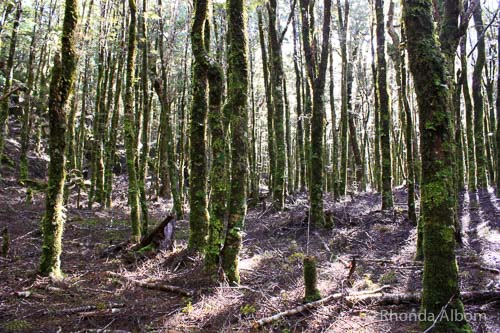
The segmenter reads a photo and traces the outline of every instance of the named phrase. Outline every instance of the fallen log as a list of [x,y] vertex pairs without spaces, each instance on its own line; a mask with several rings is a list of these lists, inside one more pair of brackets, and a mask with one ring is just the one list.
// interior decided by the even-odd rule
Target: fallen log
[[121,303],[112,303],[108,304],[104,304],[94,305],[83,306],[72,308],[57,310],[49,310],[44,312],[44,314],[48,314],[55,315],[53,314],[61,315],[65,315],[85,312],[99,310],[107,310],[112,309],[121,308],[125,307],[125,304]]
[[[361,302],[379,305],[396,305],[406,303],[411,303],[418,304],[420,301],[420,293],[383,294],[384,290],[389,288],[389,286],[384,286],[380,288],[372,291],[348,294],[336,293],[314,302],[303,304],[292,309],[287,310],[265,318],[258,320],[253,324],[254,328],[258,328],[271,323],[279,319],[301,313],[301,312],[312,309],[336,300],[345,300],[348,305],[353,305]],[[475,292],[462,292],[460,296],[463,302],[481,302],[499,298],[500,300],[500,291],[479,291]]]
[[117,273],[108,271],[106,274],[108,276],[120,279],[125,280],[145,289],[156,290],[168,292],[176,293],[180,295],[189,297],[193,296],[193,292],[189,290],[176,286],[164,284],[163,283],[147,282],[141,281],[126,277]]
[[316,301],[300,305],[292,309],[287,310],[279,313],[272,316],[263,318],[259,320],[254,323],[254,328],[259,328],[267,324],[269,324],[279,319],[297,314],[303,312],[303,311],[312,309],[336,300],[338,300],[346,297],[350,297],[361,296],[374,293],[379,293],[385,290],[390,288],[390,286],[384,286],[372,291],[367,291],[346,295],[342,293],[338,293],[332,294],[326,297]]

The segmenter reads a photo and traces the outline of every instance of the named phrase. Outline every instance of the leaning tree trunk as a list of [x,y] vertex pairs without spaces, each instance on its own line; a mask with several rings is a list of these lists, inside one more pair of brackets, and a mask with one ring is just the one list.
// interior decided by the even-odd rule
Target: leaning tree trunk
[[381,144],[382,162],[381,166],[382,170],[382,209],[384,210],[393,208],[392,185],[392,172],[391,153],[390,130],[391,114],[387,84],[387,65],[385,57],[385,48],[384,9],[384,0],[376,0],[376,19],[377,25],[376,29],[377,41],[377,82],[380,112],[381,138]]
[[78,7],[77,0],[66,0],[61,43],[61,53],[55,55],[50,87],[48,104],[49,108],[49,126],[50,130],[49,143],[49,152],[50,160],[48,174],[48,185],[46,195],[46,210],[42,222],[43,241],[40,268],[40,274],[47,276],[51,276],[55,278],[61,278],[60,257],[62,250],[62,238],[65,214],[63,204],[65,175],[66,121],[67,116],[65,108],[73,87],[76,72],[77,60],[75,45],[75,36],[78,19]]
[[227,0],[228,26],[227,36],[228,50],[228,86],[226,109],[231,112],[231,176],[229,209],[226,238],[221,255],[223,268],[229,283],[239,283],[240,279],[238,265],[238,257],[242,241],[242,233],[246,214],[247,172],[247,134],[248,116],[247,112],[248,76],[247,33],[247,21],[245,0]]
[[[424,274],[423,281],[422,310],[427,313],[427,321],[422,322],[424,328],[434,324],[429,315],[433,314],[435,318],[444,308],[450,319],[451,312],[463,314],[463,306],[459,297],[458,269],[455,256],[453,184],[453,149],[451,144],[453,140],[449,128],[453,114],[448,99],[445,59],[439,48],[435,35],[431,0],[403,0],[403,15],[407,40],[410,68],[413,75],[420,117],[422,166],[421,203],[421,217],[423,225]],[[436,332],[471,332],[470,328],[465,321],[441,321],[436,324]]]

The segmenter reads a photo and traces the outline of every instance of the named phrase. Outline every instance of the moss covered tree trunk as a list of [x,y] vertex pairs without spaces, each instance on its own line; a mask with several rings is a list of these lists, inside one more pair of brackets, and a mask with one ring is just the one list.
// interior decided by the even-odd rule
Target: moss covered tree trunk
[[387,84],[387,65],[385,55],[386,44],[385,39],[384,4],[384,0],[376,0],[375,5],[376,16],[377,54],[377,89],[380,111],[380,129],[382,164],[381,162],[382,182],[382,210],[392,209],[393,205],[392,186],[392,173],[391,150],[390,132],[391,114]]
[[4,141],[8,131],[7,126],[7,122],[9,114],[9,104],[14,70],[14,58],[16,51],[18,33],[22,10],[22,4],[21,0],[18,0],[16,6],[16,12],[13,23],[12,31],[11,33],[7,59],[4,70],[6,78],[3,88],[2,94],[0,96],[0,165],[3,158],[4,145]]
[[209,219],[207,204],[207,174],[206,151],[206,142],[208,103],[208,78],[209,64],[206,55],[206,50],[209,46],[205,44],[204,38],[205,32],[205,23],[208,9],[207,0],[196,0],[194,7],[194,16],[192,25],[191,38],[192,48],[194,57],[193,68],[192,97],[192,105],[190,121],[190,179],[189,183],[190,225],[189,248],[196,251],[204,251],[207,242]]
[[[427,313],[427,321],[421,322],[424,327],[432,325],[429,314],[436,316],[444,307],[449,317],[452,311],[463,313],[463,307],[459,297],[458,269],[454,253],[455,247],[453,207],[453,158],[452,139],[449,129],[453,113],[448,102],[448,92],[446,86],[446,75],[445,60],[439,48],[434,29],[431,0],[403,0],[403,13],[411,71],[414,79],[420,118],[421,145],[422,159],[421,214],[423,233],[424,268],[422,306],[421,310]],[[444,320],[436,324],[435,332],[471,332],[465,321],[448,321]]]
[[298,35],[296,17],[295,12],[292,18],[293,44],[293,59],[295,75],[296,110],[297,115],[296,144],[296,177],[295,186],[301,191],[305,191],[306,170],[304,148],[304,131],[303,127],[304,121],[303,117],[302,92],[302,86],[301,71],[299,65],[298,40]]
[[142,148],[140,153],[140,157],[138,173],[138,179],[140,191],[141,221],[142,233],[146,235],[149,223],[147,197],[147,181],[149,156],[150,126],[151,111],[149,91],[149,59],[149,48],[147,36],[147,27],[146,23],[147,15],[147,1],[143,0],[142,13],[140,23],[142,36],[141,40],[142,62],[141,74],[142,96],[142,127],[141,140]]
[[[401,39],[395,29],[393,24],[394,8],[394,1],[390,1],[390,6],[387,25],[389,34],[393,42],[393,50],[391,54],[394,63],[396,75],[396,81],[398,88],[398,105],[403,124],[405,136],[406,154],[406,183],[408,190],[407,205],[408,203],[408,217],[415,225],[417,222],[415,203],[415,187],[413,155],[412,138],[413,126],[411,110],[406,92],[407,90],[407,74],[405,56],[405,51],[401,44]],[[404,31],[404,27],[402,27],[401,32],[403,42],[405,38]]]
[[[160,171],[163,176],[162,181],[164,182],[163,187],[165,189],[169,187],[172,194],[175,213],[178,219],[182,219],[184,215],[182,192],[182,172],[178,169],[182,169],[182,154],[180,154],[181,168],[178,167],[175,158],[175,150],[174,133],[170,118],[171,103],[168,99],[167,94],[167,89],[166,85],[168,80],[167,70],[165,64],[166,62],[164,53],[163,40],[164,31],[163,28],[163,19],[161,15],[162,0],[158,0],[158,6],[160,10],[160,28],[159,26],[160,35],[158,39],[160,59],[161,64],[160,68],[161,74],[161,81],[158,77],[154,85],[160,101],[161,107],[161,119],[160,148],[162,158],[160,162],[161,169],[167,169],[166,172]],[[181,125],[183,122],[183,116],[181,113]],[[183,148],[182,144],[179,150],[182,152]],[[181,111],[185,108],[181,105]],[[184,139],[181,134],[181,142]],[[171,186],[166,186],[168,182]],[[181,99],[185,97],[182,94]],[[185,89],[183,86],[183,94]]]
[[228,87],[226,109],[231,115],[230,123],[231,129],[231,176],[229,210],[226,237],[221,255],[223,268],[229,283],[239,283],[240,279],[238,265],[238,258],[242,240],[242,234],[246,213],[247,173],[247,133],[248,119],[247,110],[248,78],[247,21],[245,0],[227,0],[228,25],[227,32],[228,54],[228,70],[227,79]]
[[309,192],[310,200],[310,212],[309,217],[312,224],[320,226],[325,225],[325,220],[323,206],[323,194],[324,178],[323,139],[325,127],[325,119],[324,102],[323,98],[326,82],[326,74],[328,63],[328,58],[331,16],[331,0],[324,0],[324,14],[322,32],[322,40],[321,51],[312,46],[313,40],[312,32],[314,31],[314,7],[309,0],[300,0],[301,13],[302,17],[302,33],[304,54],[306,62],[306,69],[308,80],[308,84],[311,88],[313,94],[312,99],[311,140],[311,154],[310,158],[311,172]]
[[45,276],[51,276],[55,278],[63,277],[60,266],[60,256],[62,252],[62,238],[65,215],[63,203],[65,176],[66,123],[67,117],[65,109],[74,84],[77,62],[75,46],[75,37],[78,21],[78,5],[76,0],[66,0],[61,41],[61,52],[55,55],[49,94],[49,152],[50,160],[48,174],[48,185],[46,195],[46,208],[42,223],[43,240],[40,267],[40,273]]
[[475,155],[474,132],[474,111],[470,94],[468,78],[467,51],[466,49],[467,39],[465,35],[460,42],[461,71],[463,78],[462,85],[462,89],[464,100],[466,124],[466,131],[467,145],[466,149],[467,155],[467,175],[468,191],[476,191],[476,162]]
[[[496,111],[496,196],[500,198],[500,97],[500,57],[498,57],[497,76],[497,88]],[[500,54],[500,17],[497,22],[499,22],[498,27],[497,54]]]
[[139,243],[141,236],[141,223],[139,203],[139,187],[137,175],[137,142],[136,127],[134,94],[135,82],[136,35],[137,13],[137,8],[135,0],[129,0],[130,18],[128,36],[128,41],[126,67],[126,82],[124,104],[124,138],[126,150],[127,167],[128,175],[128,201],[131,213],[132,240]]
[[334,50],[330,49],[329,60],[330,58],[329,73],[329,89],[330,107],[331,117],[332,139],[332,154],[331,158],[332,168],[332,176],[330,182],[330,190],[333,191],[335,197],[339,196],[339,172],[338,155],[339,155],[337,123],[337,115],[335,107],[334,84],[333,57],[333,51]]
[[340,126],[341,132],[340,136],[341,150],[341,160],[339,186],[338,195],[345,195],[346,191],[347,178],[348,158],[348,114],[347,81],[347,69],[348,65],[347,52],[347,34],[349,14],[349,1],[345,0],[344,8],[343,12],[340,0],[337,0],[337,4],[339,21],[339,33],[341,49],[342,68],[341,91],[341,111]]
[[474,105],[474,125],[476,164],[477,186],[479,189],[487,187],[487,162],[485,149],[484,126],[484,99],[482,91],[482,75],[486,59],[485,50],[485,42],[482,36],[484,29],[482,17],[482,13],[481,4],[479,3],[473,13],[474,25],[478,39],[477,46],[477,58],[472,77],[472,93]]
[[276,209],[282,210],[284,206],[285,190],[285,178],[286,156],[284,118],[283,87],[283,80],[284,76],[283,69],[283,61],[281,51],[281,45],[278,34],[277,27],[277,0],[270,0],[268,4],[269,28],[270,62],[271,75],[270,79],[273,107],[273,123],[275,147],[275,167],[273,175],[273,203]]
[[[22,181],[29,178],[28,167],[28,160],[27,155],[29,147],[30,133],[32,122],[31,120],[32,116],[31,110],[32,106],[32,96],[34,89],[35,72],[34,71],[37,40],[37,25],[34,25],[32,30],[30,47],[27,69],[28,73],[27,76],[27,90],[26,103],[25,103],[22,121],[21,142],[21,150],[19,167],[20,179]],[[38,8],[36,8],[35,21],[37,20],[38,14]],[[0,161],[1,159],[1,151],[0,153]]]
[[274,108],[270,85],[269,74],[268,56],[267,55],[265,38],[264,34],[262,14],[261,10],[258,10],[258,21],[259,37],[263,70],[264,85],[265,91],[267,114],[267,128],[268,136],[267,140],[268,144],[269,170],[269,189],[272,194],[274,190],[274,178],[276,161],[275,156],[275,150],[274,127],[273,125],[274,121]]

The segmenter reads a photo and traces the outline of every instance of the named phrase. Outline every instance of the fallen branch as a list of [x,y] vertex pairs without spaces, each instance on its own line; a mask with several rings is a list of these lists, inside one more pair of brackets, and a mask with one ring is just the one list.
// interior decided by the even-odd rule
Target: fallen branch
[[163,283],[146,282],[140,281],[130,278],[124,276],[114,272],[106,272],[106,275],[128,281],[140,287],[148,289],[155,290],[170,292],[180,294],[180,295],[189,297],[193,296],[193,292],[177,286],[162,284]]
[[125,304],[121,303],[111,303],[108,305],[104,304],[84,306],[72,308],[57,310],[49,310],[44,312],[44,314],[50,314],[65,315],[85,312],[99,310],[105,310],[112,309],[121,308],[125,307]]
[[254,323],[254,328],[259,328],[267,324],[269,324],[284,317],[288,317],[302,312],[306,310],[309,310],[339,299],[351,297],[357,297],[369,294],[379,293],[391,287],[389,286],[384,286],[372,291],[367,291],[346,295],[342,293],[338,293],[332,294],[328,296],[317,301],[312,302],[300,305],[295,308],[284,311],[269,317],[263,318],[259,320]]
[[[390,288],[390,286],[384,286],[375,290],[349,294],[347,295],[340,293],[332,294],[324,298],[314,302],[304,304],[292,309],[284,311],[269,317],[262,318],[254,323],[254,328],[259,328],[265,325],[273,322],[284,317],[288,317],[320,306],[336,300],[344,299],[348,305],[353,305],[360,302],[369,303],[380,305],[396,305],[404,303],[412,303],[416,304],[420,303],[421,296],[420,293],[388,294],[379,294],[386,289]],[[481,302],[493,299],[500,298],[500,291],[480,291],[476,292],[462,292],[460,298],[465,302]]]

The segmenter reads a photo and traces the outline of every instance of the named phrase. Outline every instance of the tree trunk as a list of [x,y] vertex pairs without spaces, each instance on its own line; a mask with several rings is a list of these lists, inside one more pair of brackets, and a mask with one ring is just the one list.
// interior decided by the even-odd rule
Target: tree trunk
[[228,24],[227,39],[228,47],[228,88],[226,108],[231,112],[231,176],[229,209],[226,238],[221,255],[222,259],[222,266],[229,282],[234,283],[240,283],[238,264],[238,258],[242,240],[242,233],[246,214],[247,172],[247,128],[248,118],[247,111],[248,77],[247,33],[246,8],[243,0],[227,0]]
[[16,7],[16,12],[13,24],[7,60],[5,67],[6,79],[3,88],[3,93],[0,97],[0,163],[1,163],[3,156],[5,138],[8,132],[8,123],[10,94],[12,86],[14,63],[14,58],[16,50],[18,33],[22,10],[22,5],[21,0],[18,0]]
[[207,0],[196,0],[194,8],[195,11],[193,21],[191,36],[192,47],[194,58],[193,66],[192,99],[192,106],[190,124],[190,188],[190,225],[189,248],[196,251],[204,252],[207,242],[209,218],[207,207],[207,174],[206,151],[206,127],[208,107],[208,74],[209,66],[205,51],[209,47],[204,43],[205,25],[208,9]]
[[474,24],[478,40],[477,45],[477,58],[472,77],[472,91],[474,106],[474,127],[476,159],[477,187],[481,189],[487,187],[487,164],[485,148],[484,129],[484,100],[482,90],[482,78],[483,70],[486,58],[485,53],[485,42],[482,36],[484,30],[482,16],[481,4],[479,3],[473,12]]
[[[403,4],[403,15],[405,26],[410,66],[414,79],[420,118],[422,161],[421,209],[423,229],[424,270],[422,304],[422,311],[435,316],[444,309],[449,316],[451,311],[463,313],[463,307],[459,298],[458,269],[454,252],[455,246],[453,208],[453,149],[451,145],[452,139],[449,127],[453,114],[448,99],[445,59],[439,48],[435,35],[431,1],[405,0]],[[441,321],[436,324],[437,332],[471,332],[465,321]],[[421,323],[425,327],[432,326],[434,321],[428,320]]]
[[137,9],[135,0],[129,0],[130,16],[128,39],[127,59],[126,64],[126,85],[124,103],[124,136],[126,151],[127,166],[129,182],[128,183],[128,200],[131,211],[131,215],[132,237],[134,242],[139,242],[141,237],[140,213],[139,202],[139,187],[137,173],[137,135],[135,130],[136,126],[136,122],[134,108],[135,69],[136,47],[136,15]]
[[384,9],[384,0],[376,0],[376,18],[377,26],[376,30],[377,38],[377,74],[378,92],[380,111],[381,139],[382,167],[382,210],[392,209],[393,205],[392,188],[392,175],[391,152],[390,130],[391,114],[387,84],[387,65],[385,57],[385,48]]
[[331,16],[331,0],[324,0],[324,14],[322,32],[322,42],[321,51],[312,47],[313,39],[312,33],[314,30],[314,7],[310,0],[300,0],[302,19],[302,33],[304,54],[306,61],[306,70],[308,78],[308,84],[312,91],[313,97],[311,127],[311,150],[310,163],[311,167],[310,188],[310,220],[313,225],[321,226],[325,226],[325,220],[323,206],[323,188],[324,176],[323,141],[325,122],[323,97],[326,83],[326,74],[328,63],[328,58]]
[[66,124],[67,117],[65,108],[72,90],[75,78],[77,63],[77,58],[75,46],[75,37],[78,21],[78,5],[76,0],[66,0],[61,41],[61,53],[55,55],[49,94],[49,126],[50,130],[49,143],[49,152],[50,160],[48,174],[48,185],[46,195],[46,208],[42,223],[43,240],[40,267],[40,273],[45,276],[51,276],[55,278],[61,278],[62,274],[60,266],[60,256],[62,252],[62,236],[65,217],[63,203],[64,186],[66,173],[65,172]]

